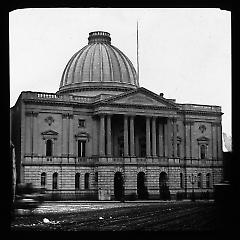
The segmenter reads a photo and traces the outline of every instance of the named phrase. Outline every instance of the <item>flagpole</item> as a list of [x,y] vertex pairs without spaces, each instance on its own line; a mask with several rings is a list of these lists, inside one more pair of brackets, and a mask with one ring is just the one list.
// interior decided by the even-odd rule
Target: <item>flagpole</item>
[[139,84],[139,48],[138,33],[138,20],[137,23],[137,76],[138,86]]

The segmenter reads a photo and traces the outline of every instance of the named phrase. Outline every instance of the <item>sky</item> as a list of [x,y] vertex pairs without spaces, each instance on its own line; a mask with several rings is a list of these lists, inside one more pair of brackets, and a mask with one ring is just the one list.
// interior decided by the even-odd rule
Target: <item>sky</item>
[[231,12],[214,8],[122,8],[32,8],[16,10],[9,13],[9,40],[10,68],[10,107],[14,106],[17,99],[22,91],[33,91],[54,93],[58,90],[62,74],[67,63],[74,54],[88,43],[89,32],[96,31],[105,31],[111,34],[111,43],[127,55],[137,70],[137,20],[138,22],[139,54],[139,78],[140,86],[152,91],[157,94],[164,93],[164,97],[175,99],[177,103],[186,103],[222,106],[222,131],[232,136],[231,111]]

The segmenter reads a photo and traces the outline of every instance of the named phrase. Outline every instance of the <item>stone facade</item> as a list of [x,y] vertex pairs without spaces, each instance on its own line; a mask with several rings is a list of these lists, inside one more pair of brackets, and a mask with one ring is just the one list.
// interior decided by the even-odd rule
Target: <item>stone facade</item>
[[[196,193],[213,192],[213,185],[220,182],[223,176],[222,169],[221,107],[191,104],[179,104],[174,100],[165,98],[139,86],[117,91],[103,89],[101,92],[102,82],[94,84],[91,94],[81,93],[56,93],[22,92],[15,106],[11,108],[12,124],[12,140],[16,149],[17,182],[31,182],[37,188],[45,188],[48,192],[57,193],[66,198],[81,199],[101,199],[100,195],[104,190],[107,194],[106,199],[115,199],[135,197],[140,198],[157,199],[161,198],[161,186],[167,186],[171,198],[176,198],[179,193],[183,193],[186,198],[193,188]],[[198,178],[201,173],[201,183],[198,187]],[[194,185],[190,182],[193,175]],[[96,94],[97,84],[99,89]],[[140,195],[145,191],[146,195]]]

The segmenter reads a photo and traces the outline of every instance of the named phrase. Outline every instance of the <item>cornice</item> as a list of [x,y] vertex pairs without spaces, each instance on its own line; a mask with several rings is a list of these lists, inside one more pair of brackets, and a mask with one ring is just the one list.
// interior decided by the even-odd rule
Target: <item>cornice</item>
[[185,114],[198,115],[205,115],[203,116],[207,115],[211,115],[215,116],[217,116],[215,115],[220,116],[224,114],[221,112],[208,111],[192,110],[178,110],[177,113],[180,114],[187,115]]
[[162,106],[157,106],[145,105],[131,104],[115,103],[100,103],[96,106],[95,104],[95,109],[99,108],[100,107],[115,107],[120,108],[118,107],[125,108],[129,108],[146,109],[163,110],[171,110],[176,111],[176,108],[172,107]]
[[61,89],[56,93],[58,94],[78,92],[89,91],[100,90],[117,91],[117,92],[122,91],[127,92],[132,90],[136,88],[134,85],[130,85],[132,86],[84,86],[69,88]]
[[72,106],[82,106],[88,108],[92,108],[92,104],[91,103],[77,102],[58,101],[55,100],[53,101],[46,99],[48,100],[38,99],[24,99],[23,101],[26,103],[42,104],[47,105],[55,105],[53,106],[57,105]]

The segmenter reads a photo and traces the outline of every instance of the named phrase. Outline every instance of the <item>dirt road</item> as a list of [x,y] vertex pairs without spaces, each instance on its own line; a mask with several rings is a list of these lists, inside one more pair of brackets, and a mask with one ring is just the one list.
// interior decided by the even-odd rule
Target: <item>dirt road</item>
[[[89,231],[127,231],[131,230],[150,231],[208,231],[215,231],[218,227],[218,216],[217,209],[213,202],[204,202],[180,202],[148,203],[93,203],[89,204],[85,203],[58,203],[46,204],[34,210],[34,212],[30,215],[17,215],[11,225],[12,230],[35,230],[40,231],[44,230],[77,231],[81,231],[85,230]],[[49,222],[47,220],[43,221],[44,218],[48,218]]]

